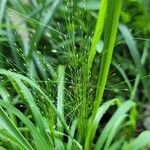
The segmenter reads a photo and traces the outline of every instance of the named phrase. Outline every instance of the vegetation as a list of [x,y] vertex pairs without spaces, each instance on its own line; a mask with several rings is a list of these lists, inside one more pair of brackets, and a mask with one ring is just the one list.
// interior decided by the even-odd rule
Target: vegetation
[[150,10],[150,0],[144,0],[60,0],[1,0],[0,3],[0,100],[0,150],[61,150],[65,149],[70,150],[92,150],[146,150],[150,149],[150,91],[149,93],[150,81],[149,69],[150,55],[150,24],[149,20]]

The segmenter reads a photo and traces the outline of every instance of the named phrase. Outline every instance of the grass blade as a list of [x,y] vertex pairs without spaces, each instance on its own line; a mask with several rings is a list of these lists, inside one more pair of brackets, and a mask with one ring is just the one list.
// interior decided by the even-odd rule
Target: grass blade
[[71,136],[70,132],[66,123],[64,119],[57,110],[53,103],[52,102],[49,98],[43,91],[35,82],[24,76],[20,74],[11,72],[12,71],[8,71],[4,69],[0,69],[0,74],[7,75],[5,76],[10,76],[10,77],[12,76],[16,78],[20,79],[25,82],[29,84],[29,85],[37,90],[47,101],[50,106],[50,107],[57,115],[64,127],[64,128],[69,135],[70,136]]
[[33,150],[31,146],[23,136],[17,128],[12,122],[0,106],[0,122],[1,122],[0,126],[10,133],[13,137],[15,137],[16,140],[22,147],[23,148],[27,150]]
[[[49,148],[45,147],[45,145],[46,147],[45,142],[39,131],[27,117],[23,115],[20,111],[8,103],[4,101],[0,100],[0,106],[1,106],[10,111],[16,116],[28,127],[30,131],[32,136],[33,136],[36,147],[37,145],[38,150],[42,149],[47,150],[49,150]],[[9,126],[9,123],[5,124]],[[17,137],[17,135],[15,136],[14,134],[14,137]],[[9,131],[8,129],[5,130]],[[13,130],[15,131],[14,128]]]
[[105,87],[108,74],[110,66],[113,50],[116,37],[117,32],[117,28],[120,14],[121,10],[122,0],[118,0],[110,1],[110,0],[108,1],[107,16],[105,24],[105,28],[104,45],[103,54],[102,56],[101,67],[99,76],[97,85],[96,98],[94,106],[93,114],[93,118],[95,116],[96,112],[99,107],[100,103],[101,103]]
[[115,124],[116,120],[120,117],[125,115],[134,105],[135,107],[135,103],[131,101],[127,101],[123,103],[111,118],[107,124],[106,125],[101,134],[96,143],[95,150],[97,150],[101,149],[104,145],[104,144],[106,141],[112,128],[112,125]]
[[140,150],[144,148],[144,146],[147,150],[148,149],[150,148],[150,131],[145,131],[141,133],[138,137],[133,140],[128,144],[125,145],[122,150],[134,150],[132,149],[136,150]]
[[124,79],[128,87],[130,92],[132,93],[132,87],[131,83],[126,74],[124,70],[123,71],[123,67],[122,69],[119,65],[118,66],[116,62],[112,62],[112,64],[120,73]]
[[[91,122],[94,122],[97,111],[102,100],[102,98],[104,91],[108,74],[110,66],[113,50],[114,45],[116,37],[117,32],[117,28],[120,14],[122,2],[122,0],[116,0],[112,1],[108,1],[107,10],[107,15],[105,23],[105,29],[104,44],[104,48],[102,58],[101,67],[99,76],[98,80],[96,93],[96,97],[92,114],[91,118]],[[90,148],[90,146],[86,140],[86,149],[89,150]],[[92,126],[94,125],[90,124],[89,129],[90,129],[94,128]]]
[[137,67],[139,67],[140,59],[140,55],[136,46],[136,45],[135,41],[134,41],[132,36],[128,29],[125,25],[120,24],[119,27],[120,30],[123,35],[128,46],[132,57],[133,57],[134,63],[135,63]]
[[99,8],[99,12],[97,21],[96,26],[94,33],[94,35],[92,39],[91,48],[89,52],[88,63],[88,69],[90,69],[93,63],[95,57],[96,51],[96,47],[98,44],[101,38],[102,33],[103,31],[104,23],[106,15],[107,6],[108,0],[101,0],[100,3]]
[[8,0],[1,0],[0,5],[0,25],[1,25],[4,14],[5,9],[7,1]]
[[39,41],[40,40],[42,35],[45,30],[47,25],[50,21],[50,19],[51,19],[54,12],[60,2],[60,0],[55,0],[54,2],[53,0],[52,6],[48,9],[50,10],[47,14],[47,11],[46,11],[40,21],[40,23],[41,21],[43,25],[44,23],[44,26],[40,24],[37,26],[37,29],[34,35],[33,36],[32,44],[30,48],[29,55],[28,54],[29,58],[32,56],[33,51],[35,48],[35,44],[37,45]]
[[[75,120],[73,121],[70,131],[71,129],[71,134],[73,138],[75,136],[75,132],[77,127],[77,120]],[[65,149],[70,150],[72,148],[73,144],[73,142],[71,138],[69,137],[67,145],[67,148]],[[81,146],[80,149],[82,149]]]
[[[145,76],[145,73],[143,65],[145,64],[146,58],[148,55],[147,51],[148,47],[148,43],[146,42],[142,58],[141,58],[137,48],[135,40],[134,40],[132,35],[129,30],[125,25],[120,24],[119,27],[120,30],[124,38],[129,49],[130,53],[137,68],[137,72],[138,72],[135,83],[133,91],[131,97],[131,99],[134,99],[136,91],[137,91],[137,88],[139,84],[140,78],[143,76]],[[148,88],[149,90],[149,86],[148,83],[149,83],[146,78],[144,78],[141,80],[143,85],[145,94],[150,101],[150,94]]]
[[110,146],[113,139],[118,131],[119,131],[121,123],[124,121],[127,116],[126,114],[124,115],[123,115],[117,118],[116,122],[112,125],[112,128],[109,134],[105,145],[104,150],[106,150],[110,149]]
[[96,130],[101,119],[106,112],[112,104],[113,106],[117,100],[115,99],[116,100],[111,100],[107,102],[106,102],[102,105],[100,106],[95,117],[94,121],[91,122],[89,119],[89,128],[88,128],[86,140],[85,145],[85,149],[86,149],[92,145],[92,142],[95,135]]
[[17,33],[20,37],[21,40],[23,44],[22,43],[23,47],[25,56],[27,56],[27,55],[29,52],[29,36],[28,29],[26,24],[22,18],[18,13],[15,13],[17,12],[11,9],[8,9],[8,15],[11,21],[11,22],[15,28],[15,29]]
[[[64,99],[64,78],[65,70],[64,66],[61,66],[61,64],[58,68],[58,86],[57,101],[57,109],[59,113],[60,113],[63,118],[64,116],[64,101],[63,103]],[[57,126],[59,131],[63,131],[63,127],[59,119],[57,121]]]

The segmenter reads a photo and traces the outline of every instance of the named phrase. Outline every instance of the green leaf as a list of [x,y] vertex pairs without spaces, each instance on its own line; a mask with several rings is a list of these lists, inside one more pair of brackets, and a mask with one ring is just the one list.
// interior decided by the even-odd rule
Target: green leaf
[[[65,70],[64,66],[60,65],[59,67],[58,65],[58,85],[57,100],[57,111],[60,113],[63,118],[64,116],[64,84]],[[59,131],[63,131],[63,127],[60,121],[61,120],[57,120],[57,126]]]
[[[15,139],[16,137],[16,141],[20,144],[18,145],[21,145],[21,147],[27,150],[33,150],[33,149],[29,143],[28,142],[23,136],[17,128],[9,118],[6,113],[5,113],[1,107],[0,108],[0,122],[1,122],[0,126],[10,133]],[[1,100],[0,103],[1,105]]]
[[116,62],[112,62],[112,64],[120,73],[124,79],[128,87],[130,92],[132,93],[132,86],[130,81],[127,76],[127,75],[123,69],[123,67],[122,69],[119,65],[118,66]]
[[135,63],[138,68],[140,64],[140,55],[136,46],[136,42],[134,41],[132,36],[131,33],[130,33],[128,28],[124,25],[120,24],[119,27],[120,30],[123,35],[126,42],[128,46],[132,57],[133,57],[134,63]]
[[12,145],[7,145],[9,149],[10,147],[12,150],[15,146],[16,149],[17,147],[21,149],[23,147],[19,144],[21,143],[18,143],[18,142],[14,136],[9,133],[9,132],[4,129],[0,129],[0,137],[1,141],[6,142],[8,142]]
[[91,47],[89,52],[88,63],[88,69],[90,69],[93,63],[95,56],[96,52],[96,48],[98,44],[101,39],[101,36],[103,31],[104,23],[106,15],[107,6],[108,0],[101,0],[99,7],[99,12],[97,21],[94,33],[92,40]]
[[4,14],[5,9],[7,1],[8,0],[1,0],[0,5],[0,25],[1,25]]
[[105,145],[104,150],[108,150],[110,147],[111,143],[113,140],[116,134],[119,130],[122,122],[124,121],[127,116],[126,113],[125,115],[119,116],[116,121],[112,126],[112,128],[109,134]]
[[[147,56],[148,58],[148,54],[147,52],[149,43],[147,41],[145,44],[144,51],[142,57],[143,58],[141,58],[138,50],[136,45],[136,41],[134,39],[127,26],[121,24],[120,23],[119,28],[124,38],[129,49],[130,53],[137,68],[138,73],[136,77],[134,88],[131,96],[131,99],[134,99],[136,91],[138,87],[140,79],[143,76],[145,76],[145,71],[143,65],[145,64],[146,60]],[[150,94],[148,90],[149,89],[148,86],[149,88],[148,82],[146,78],[144,78],[143,77],[142,82],[144,89],[145,94],[150,101]]]
[[[122,118],[134,105],[135,107],[135,103],[131,101],[127,101],[123,103],[117,110],[106,125],[105,124],[105,128],[103,129],[101,134],[98,139],[96,143],[95,149],[97,150],[101,149],[104,145],[104,144],[107,140],[107,139],[109,136],[110,131],[111,133],[112,125],[115,124],[116,120],[121,117]],[[113,130],[112,132],[114,132]]]
[[144,149],[149,149],[150,147],[150,131],[145,131],[143,132],[136,138],[124,146],[122,150],[134,150],[132,149],[136,150],[140,150],[146,148]]
[[[77,127],[77,120],[74,120],[71,126],[71,130],[70,128],[71,132],[71,136],[74,137],[75,136],[75,132]],[[70,150],[73,146],[73,142],[71,138],[69,137],[68,143],[67,144],[67,148],[65,149]],[[80,149],[82,149],[82,147],[80,146],[77,147]]]
[[11,72],[12,71],[8,71],[4,69],[0,69],[0,74],[7,75],[5,76],[13,77],[15,79],[17,78],[27,83],[32,87],[36,89],[47,101],[51,108],[57,115],[61,122],[64,127],[64,128],[69,135],[71,136],[70,132],[66,123],[64,119],[61,115],[57,110],[53,103],[52,102],[49,98],[36,83],[28,78],[20,74]]
[[[0,106],[1,106],[10,111],[16,116],[29,128],[30,132],[33,137],[35,146],[36,146],[38,150],[43,149],[43,150],[47,150],[50,148],[44,147],[48,145],[45,145],[45,140],[42,136],[39,131],[28,118],[24,115],[17,109],[10,104],[2,100],[0,100]],[[13,126],[13,125],[9,128],[8,128],[11,124],[10,125],[11,120],[10,122],[5,122],[5,126],[6,126],[5,128],[8,132],[9,130],[11,131],[12,129],[12,133],[17,130],[18,132],[18,129],[15,129]],[[19,132],[17,135],[17,133],[13,135],[16,139],[17,138],[21,139],[22,138],[18,136]],[[5,119],[9,118],[5,116],[4,119]]]
[[44,26],[40,24],[37,26],[37,29],[34,35],[33,36],[32,43],[30,44],[32,44],[30,48],[29,55],[28,53],[29,58],[32,56],[33,52],[35,49],[35,44],[37,45],[39,41],[40,40],[42,35],[44,32],[46,28],[46,27],[50,21],[55,10],[59,4],[60,2],[60,0],[54,0],[52,4],[50,8],[49,6],[49,11],[47,10],[41,15],[44,17],[41,17],[40,21],[43,25],[44,23]]
[[[116,0],[112,1],[108,1],[106,13],[107,13],[107,16],[105,22],[105,28],[104,43],[104,47],[102,57],[101,66],[99,75],[98,80],[96,92],[96,96],[94,104],[94,106],[91,118],[91,122],[93,122],[95,118],[97,111],[102,100],[103,95],[106,83],[109,70],[112,56],[114,45],[116,37],[118,24],[119,20],[120,12],[121,12],[122,0]],[[89,149],[89,146],[87,142],[86,142],[88,146],[87,145],[87,149]],[[93,61],[90,61],[89,65],[91,65],[91,62]],[[92,59],[90,60],[93,60],[93,57],[91,57]],[[94,54],[92,49],[91,53],[92,52]],[[102,32],[100,31],[96,30],[99,32]],[[89,128],[92,128],[92,124],[91,127]],[[93,56],[92,54],[91,56]],[[96,39],[97,41],[97,38]]]
[[90,147],[92,145],[93,139],[95,135],[96,130],[101,119],[105,113],[106,113],[110,106],[115,104],[116,100],[117,99],[111,100],[107,102],[106,102],[100,106],[96,114],[94,121],[92,119],[92,123],[90,119],[89,121],[89,126],[87,131],[87,135],[85,144],[85,148],[88,147]]

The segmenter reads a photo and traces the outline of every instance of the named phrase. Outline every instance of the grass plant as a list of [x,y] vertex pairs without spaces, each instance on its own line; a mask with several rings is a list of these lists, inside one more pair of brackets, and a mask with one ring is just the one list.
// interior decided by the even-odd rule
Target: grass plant
[[[79,150],[137,150],[150,148],[150,131],[146,130],[137,134],[140,115],[139,112],[142,107],[138,104],[148,102],[150,98],[149,93],[149,87],[150,83],[147,64],[149,59],[149,40],[146,40],[149,33],[149,24],[147,20],[149,9],[144,1],[135,2],[128,0],[126,3],[122,0],[102,0],[98,1],[84,0],[77,1],[73,0],[69,1],[51,0],[21,0],[1,0],[0,5],[0,87],[0,149],[5,150],[54,150]],[[137,33],[130,31],[128,26],[141,27],[141,25],[137,20],[136,25],[131,22],[129,13],[123,10],[129,7],[134,7],[140,10],[145,24],[144,31]],[[138,35],[143,36],[144,43],[136,43]],[[127,67],[125,58],[129,62]]]

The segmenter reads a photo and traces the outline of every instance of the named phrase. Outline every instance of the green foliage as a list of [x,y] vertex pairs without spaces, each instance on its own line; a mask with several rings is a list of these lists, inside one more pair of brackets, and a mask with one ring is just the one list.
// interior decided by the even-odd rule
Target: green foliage
[[149,64],[150,60],[149,53],[149,38],[150,30],[149,15],[150,9],[149,0],[129,0],[125,1],[121,0],[81,0],[77,1],[59,0],[1,0],[0,3],[0,109],[0,149],[17,150],[49,150],[53,149],[60,150],[76,150],[80,149],[88,150],[92,149],[99,150],[132,150],[149,149],[150,137],[150,132],[139,126],[147,116],[143,108],[149,113],[149,102],[150,98],[149,91],[150,82],[149,77]]

